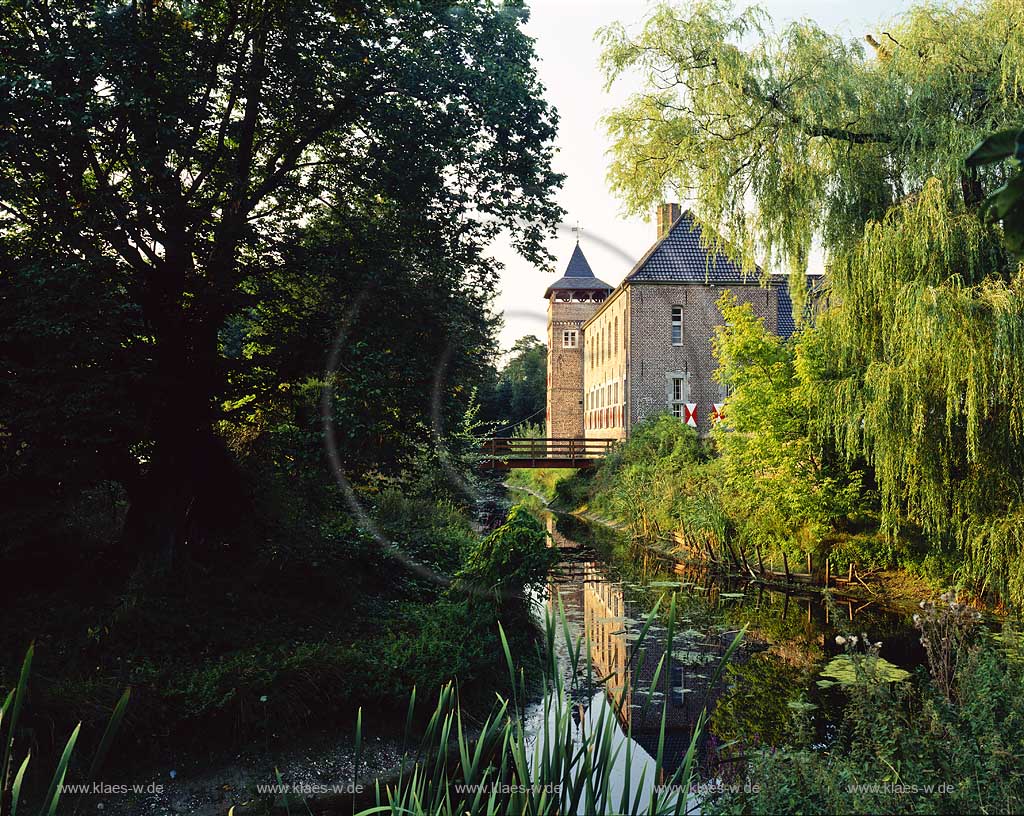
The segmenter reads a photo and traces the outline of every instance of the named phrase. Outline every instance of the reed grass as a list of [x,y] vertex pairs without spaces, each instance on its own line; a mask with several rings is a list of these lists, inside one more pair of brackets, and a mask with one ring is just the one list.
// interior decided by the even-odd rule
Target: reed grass
[[[25,777],[32,758],[31,751],[27,751],[19,763],[16,758],[19,746],[17,728],[25,703],[34,655],[34,645],[30,645],[23,661],[17,684],[6,696],[0,708],[0,801],[0,816],[17,816],[22,801]],[[66,743],[37,812],[41,816],[54,816],[61,801],[65,781],[81,730],[81,723],[77,723]],[[130,697],[130,689],[126,689],[114,709],[102,738],[82,782],[93,781],[100,770],[123,720]],[[80,796],[74,803],[72,812],[77,812],[81,802]],[[19,768],[11,779],[11,772],[16,762]]]
[[[594,678],[588,640],[571,636],[568,620],[560,602],[557,614],[547,613],[543,635],[544,692],[540,704],[540,729],[531,735],[524,729],[524,715],[530,691],[522,671],[517,673],[504,631],[499,632],[513,689],[507,697],[499,696],[494,709],[473,737],[468,736],[455,685],[443,687],[415,755],[407,755],[402,772],[394,784],[375,786],[375,804],[359,814],[436,814],[440,816],[490,814],[672,814],[676,816],[691,812],[697,804],[687,795],[695,779],[697,744],[707,718],[707,698],[699,714],[683,761],[666,780],[663,773],[668,698],[663,699],[653,779],[645,779],[647,767],[642,768],[638,783],[633,785],[632,772],[636,760],[631,718],[619,739],[620,723],[615,714],[627,702],[625,687],[611,705],[601,707],[596,716],[577,725],[572,714],[578,698],[591,699],[606,678]],[[654,704],[652,695],[671,652],[675,618],[675,595],[669,609],[667,642],[642,705],[644,712]],[[647,636],[661,603],[648,614],[632,652],[643,661]],[[711,681],[712,689],[745,633],[742,629],[728,647]],[[559,632],[564,637],[569,666],[560,666],[555,645]],[[616,766],[621,758],[623,786],[617,796],[613,791]],[[409,723],[415,704],[415,692],[409,706]],[[361,720],[357,732],[357,745],[362,743]]]

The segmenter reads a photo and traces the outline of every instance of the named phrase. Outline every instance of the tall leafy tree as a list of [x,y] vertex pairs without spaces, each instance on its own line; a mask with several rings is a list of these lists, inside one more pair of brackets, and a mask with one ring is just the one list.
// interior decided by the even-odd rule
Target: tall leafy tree
[[516,424],[542,421],[546,405],[547,371],[547,346],[534,335],[528,335],[518,339],[509,352],[507,359],[491,385],[481,396],[487,419],[505,424]]
[[990,0],[967,6],[916,5],[863,43],[847,41],[806,21],[775,32],[759,8],[735,14],[728,3],[711,0],[656,9],[634,37],[619,25],[603,31],[609,81],[628,69],[643,72],[649,86],[607,119],[615,143],[611,182],[633,209],[643,209],[671,186],[698,199],[700,214],[749,265],[758,256],[791,269],[794,294],[803,294],[802,276],[815,243],[825,250],[828,277],[824,312],[804,338],[817,440],[874,469],[888,531],[912,524],[934,539],[958,543],[978,583],[1024,603],[1024,421],[1024,311],[1019,262],[1004,251],[1000,233],[979,211],[986,195],[1007,180],[1003,164],[966,164],[964,158],[987,134],[1024,119],[1024,33],[1016,0]]
[[754,545],[787,543],[795,540],[812,545],[858,508],[860,478],[825,457],[809,436],[811,413],[807,393],[806,367],[794,348],[768,329],[748,304],[740,304],[728,293],[718,303],[726,324],[717,328],[713,344],[718,365],[716,378],[729,389],[724,418],[712,431],[721,460],[723,499],[739,518],[745,518],[744,530]]
[[[471,254],[504,227],[527,258],[542,260],[542,239],[560,213],[550,197],[560,178],[549,169],[555,115],[540,98],[529,41],[518,27],[526,12],[517,3],[347,2],[256,0],[102,0],[98,3],[11,1],[0,8],[0,115],[0,229],[6,246],[60,247],[68,259],[62,274],[102,274],[117,280],[116,291],[138,315],[137,341],[144,351],[134,393],[143,441],[120,459],[136,471],[125,479],[131,504],[123,541],[135,552],[169,558],[184,544],[204,541],[206,523],[223,510],[223,485],[231,482],[230,463],[215,429],[247,359],[226,353],[240,317],[251,316],[273,288],[262,285],[268,269],[289,254],[281,242],[326,211],[342,225],[370,200],[421,214],[430,223],[446,223],[451,245]],[[14,409],[5,419],[9,446],[28,445],[31,428]],[[485,294],[492,278],[478,263],[460,283],[476,282]],[[47,298],[43,287],[20,297]]]

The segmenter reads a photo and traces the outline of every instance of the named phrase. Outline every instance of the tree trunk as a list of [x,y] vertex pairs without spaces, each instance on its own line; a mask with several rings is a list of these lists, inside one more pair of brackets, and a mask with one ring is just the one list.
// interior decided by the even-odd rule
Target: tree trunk
[[122,535],[121,555],[146,574],[172,572],[184,555],[201,556],[211,542],[211,534],[233,517],[238,501],[238,475],[228,451],[214,430],[215,415],[214,400],[219,390],[219,362],[216,327],[185,316],[178,297],[172,305],[164,299],[152,322],[157,339],[155,359],[156,368],[151,379],[150,430],[153,446],[150,460],[144,463],[142,475],[129,495],[130,505]]

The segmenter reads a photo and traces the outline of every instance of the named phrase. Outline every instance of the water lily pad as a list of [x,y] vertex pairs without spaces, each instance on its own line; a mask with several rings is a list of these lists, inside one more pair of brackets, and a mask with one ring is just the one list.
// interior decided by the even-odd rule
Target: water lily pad
[[[827,688],[837,684],[845,686],[854,685],[858,680],[858,676],[877,682],[903,682],[911,676],[909,672],[896,666],[883,658],[873,655],[867,655],[852,657],[848,654],[841,654],[832,659],[820,673],[824,680],[816,681],[820,687]],[[854,660],[862,661],[859,675]]]
[[808,711],[816,709],[818,705],[802,700],[792,700],[787,703],[788,707],[796,711]]
[[736,599],[745,597],[745,593],[739,592],[720,592],[718,597],[725,599]]
[[678,588],[680,585],[680,583],[676,581],[656,581],[654,582],[650,582],[647,586],[654,587],[667,587]]
[[672,657],[679,662],[690,665],[703,665],[714,661],[718,658],[715,654],[710,654],[689,650],[680,650],[672,653]]

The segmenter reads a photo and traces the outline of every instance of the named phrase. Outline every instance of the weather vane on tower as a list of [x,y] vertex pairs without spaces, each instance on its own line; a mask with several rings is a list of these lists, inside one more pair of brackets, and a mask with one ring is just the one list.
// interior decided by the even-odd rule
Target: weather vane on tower
[[584,230],[579,224],[578,219],[575,226],[570,229],[576,234],[576,242],[578,246],[580,238]]

